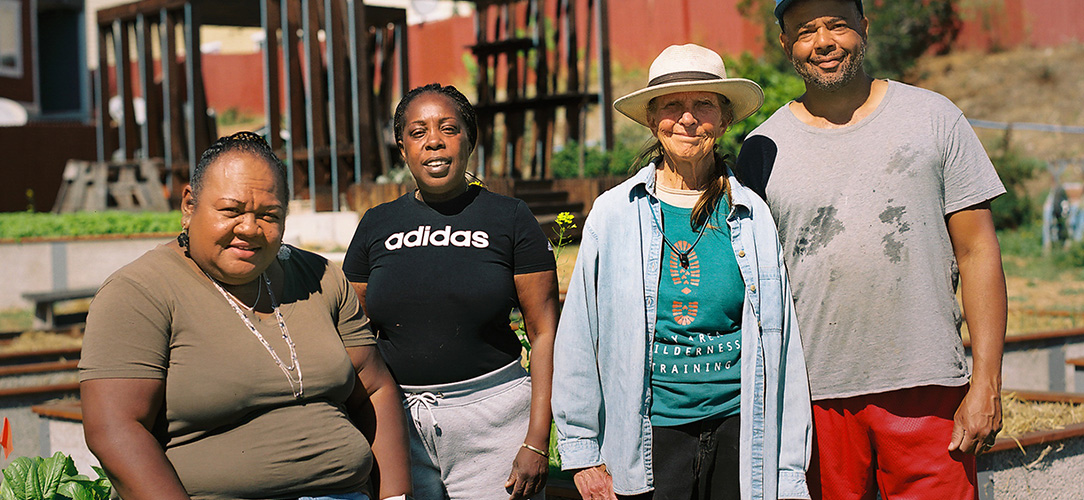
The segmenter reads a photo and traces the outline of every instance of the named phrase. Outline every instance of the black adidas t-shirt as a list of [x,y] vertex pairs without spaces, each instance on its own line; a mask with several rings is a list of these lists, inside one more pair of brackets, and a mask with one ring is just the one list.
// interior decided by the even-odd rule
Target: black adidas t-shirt
[[472,185],[465,194],[445,203],[427,204],[415,198],[414,192],[366,211],[350,244],[343,267],[349,281],[367,283],[366,308],[378,334],[380,351],[398,382],[407,385],[432,385],[466,380],[503,367],[517,358],[522,348],[509,325],[509,313],[517,301],[513,275],[556,269],[555,261],[543,232],[525,203]]

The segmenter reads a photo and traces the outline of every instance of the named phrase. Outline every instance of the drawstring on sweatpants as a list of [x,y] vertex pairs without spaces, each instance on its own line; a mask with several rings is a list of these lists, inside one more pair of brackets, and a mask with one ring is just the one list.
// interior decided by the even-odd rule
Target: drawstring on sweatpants
[[[414,406],[420,405],[427,410],[433,423],[433,428],[438,428],[438,424],[432,410],[432,405],[437,404],[438,399],[444,398],[442,393],[423,392],[419,393],[409,393],[405,395],[404,406],[408,411],[412,410]],[[420,426],[421,422],[415,417],[411,413],[416,425]]]

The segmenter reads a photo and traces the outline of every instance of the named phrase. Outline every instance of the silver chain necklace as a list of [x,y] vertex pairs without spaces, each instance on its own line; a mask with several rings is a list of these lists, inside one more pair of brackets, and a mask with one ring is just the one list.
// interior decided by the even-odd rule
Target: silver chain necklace
[[[290,336],[281,313],[279,305],[272,291],[270,281],[264,273],[260,275],[268,291],[276,319],[284,340],[289,348],[290,356],[290,365],[284,364],[275,350],[259,332],[246,315],[237,304],[238,300],[226,291],[219,282],[203,271],[208,278],[220,293],[224,297],[251,332],[262,344],[289,381],[294,397],[298,399],[302,398],[304,389],[301,370],[295,349],[295,345]],[[296,384],[293,374],[296,370]]]

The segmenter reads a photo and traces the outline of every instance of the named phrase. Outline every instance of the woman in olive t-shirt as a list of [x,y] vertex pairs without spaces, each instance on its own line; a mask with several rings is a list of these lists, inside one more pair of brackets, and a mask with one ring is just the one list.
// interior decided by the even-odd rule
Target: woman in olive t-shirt
[[320,256],[281,245],[287,199],[283,166],[259,135],[243,133],[218,140],[203,156],[183,194],[183,231],[175,242],[155,248],[109,278],[97,294],[88,317],[80,373],[86,440],[125,500],[208,498],[290,498],[367,499],[374,459],[379,463],[379,499],[411,494],[405,432],[398,390],[378,353],[366,318],[343,273]]

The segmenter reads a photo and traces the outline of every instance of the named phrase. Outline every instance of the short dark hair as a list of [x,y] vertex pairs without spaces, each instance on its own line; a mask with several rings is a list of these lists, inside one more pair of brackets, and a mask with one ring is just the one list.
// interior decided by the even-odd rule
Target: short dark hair
[[[774,12],[781,30],[781,31],[785,31],[784,23],[783,19],[785,11],[794,3],[802,0],[776,0],[776,5]],[[862,0],[854,0],[854,3],[857,9],[859,16],[864,16],[864,10]]]
[[286,170],[284,165],[261,135],[248,131],[242,131],[217,140],[201,155],[200,160],[191,175],[190,184],[193,199],[198,199],[204,177],[209,166],[225,153],[238,152],[253,154],[266,161],[271,168],[281,188],[282,201],[285,205],[289,201]]
[[393,122],[395,139],[397,144],[401,142],[405,125],[405,114],[412,101],[421,95],[427,93],[434,93],[446,96],[451,99],[463,123],[472,152],[476,145],[478,133],[477,116],[474,108],[466,97],[452,85],[443,86],[438,83],[431,83],[411,90],[401,99],[396,108]]

